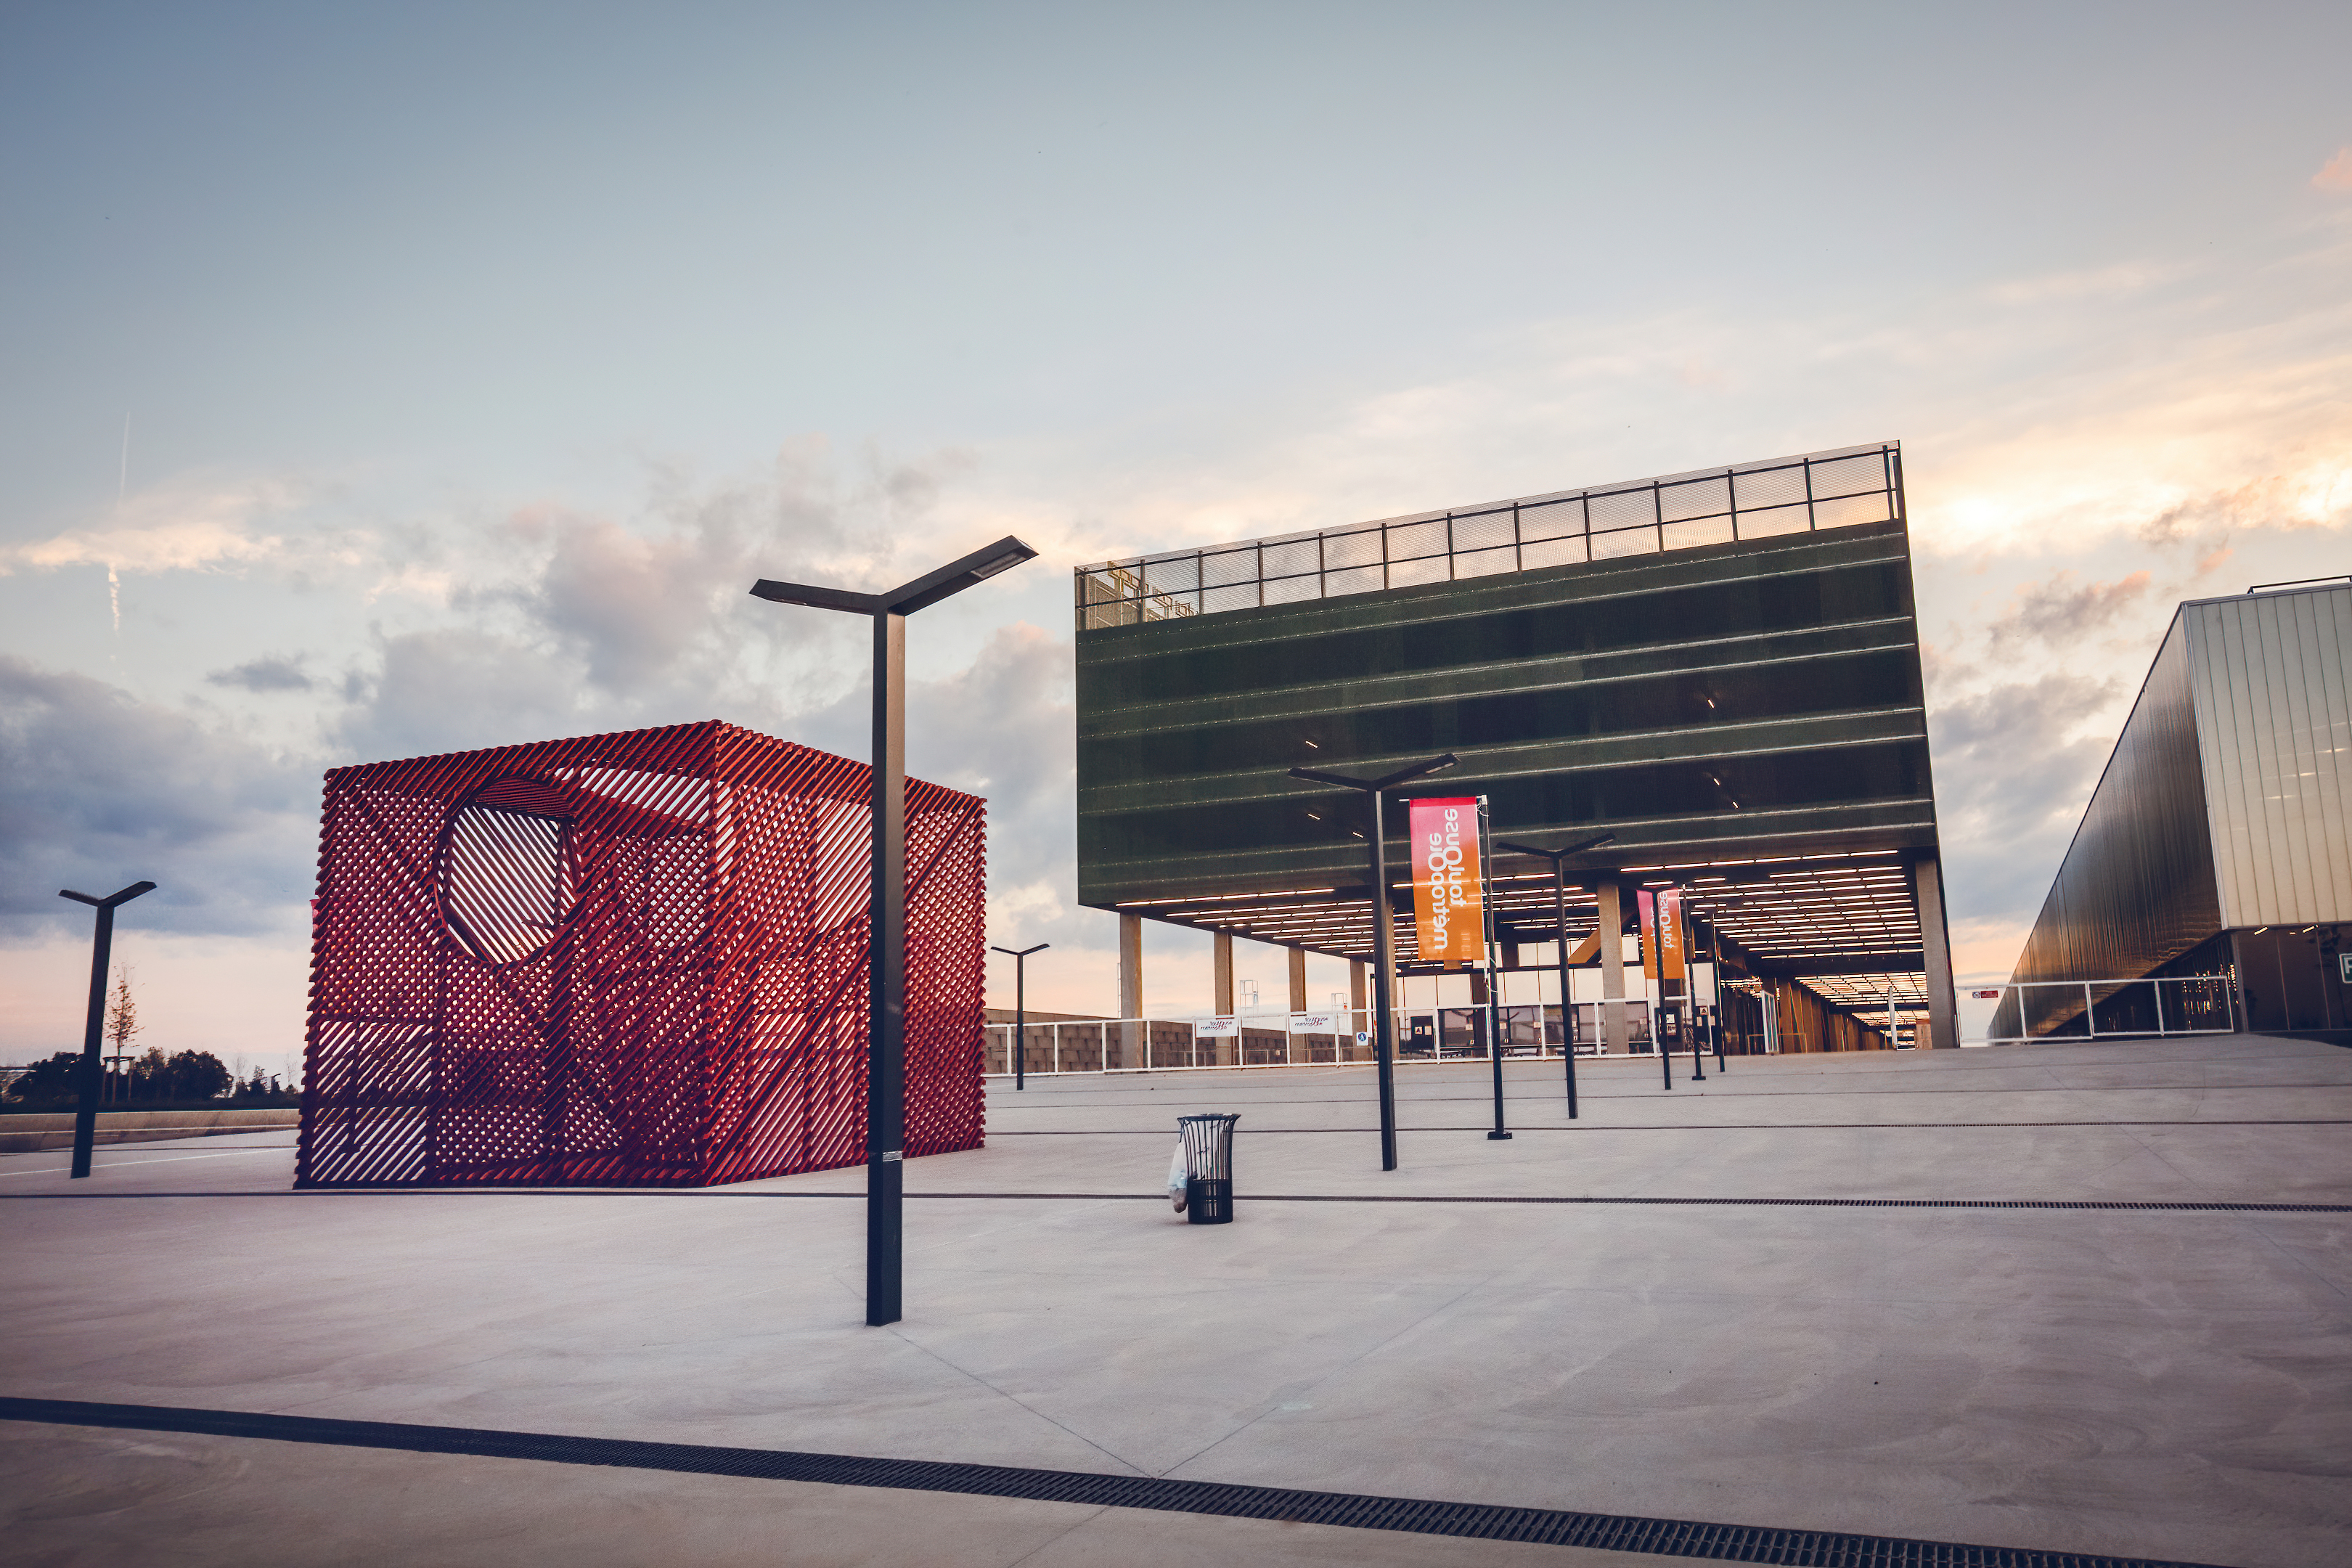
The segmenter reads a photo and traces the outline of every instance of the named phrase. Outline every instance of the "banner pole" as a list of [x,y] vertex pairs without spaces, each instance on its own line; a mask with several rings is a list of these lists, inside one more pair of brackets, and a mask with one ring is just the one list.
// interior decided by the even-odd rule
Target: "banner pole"
[[[1649,1031],[1654,1050],[1661,1059],[1663,1086],[1670,1091],[1674,1086],[1672,1054],[1661,1027],[1664,998],[1664,967],[1656,896],[1645,887],[1637,891],[1636,897],[1641,940],[1645,1005],[1649,1007]],[[1658,1002],[1649,1003],[1648,990],[1654,968],[1657,972]]]
[[1707,1079],[1706,1041],[1698,1036],[1698,963],[1691,961],[1691,900],[1682,895],[1682,889],[1675,889],[1675,961],[1682,964],[1682,1011],[1690,1015],[1684,1026],[1691,1034],[1691,1082],[1704,1085]]
[[1487,1040],[1492,1066],[1494,1126],[1487,1135],[1488,1141],[1506,1141],[1514,1136],[1505,1126],[1505,1098],[1503,1070],[1503,1044],[1499,1006],[1499,973],[1491,868],[1490,826],[1487,796],[1476,796],[1482,910],[1487,983]]
[[1369,789],[1373,880],[1372,909],[1375,969],[1375,1043],[1382,1171],[1393,1171],[1398,1167],[1394,1088],[1393,993],[1394,983],[1393,936],[1386,866],[1382,791],[1376,787]]

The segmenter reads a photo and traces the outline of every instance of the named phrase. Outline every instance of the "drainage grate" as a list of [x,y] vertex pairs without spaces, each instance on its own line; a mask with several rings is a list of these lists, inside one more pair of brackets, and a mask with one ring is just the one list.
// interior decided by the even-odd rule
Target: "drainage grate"
[[2152,1560],[1871,1536],[1080,1472],[319,1418],[265,1414],[0,1396],[0,1419],[136,1430],[177,1432],[348,1447],[985,1496],[1560,1545],[1600,1550],[1821,1568],[2201,1568]]

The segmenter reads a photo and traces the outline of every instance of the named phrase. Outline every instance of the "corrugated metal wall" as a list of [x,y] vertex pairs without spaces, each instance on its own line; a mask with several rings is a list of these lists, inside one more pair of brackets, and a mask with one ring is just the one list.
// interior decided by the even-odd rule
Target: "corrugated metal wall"
[[2183,606],[2189,683],[2193,690],[2222,925],[2237,928],[2352,921],[2352,584],[2203,602]]
[[2123,978],[2143,975],[2214,934],[2221,923],[2199,756],[2185,616],[2175,617],[2089,804],[2014,972],[2013,982]]

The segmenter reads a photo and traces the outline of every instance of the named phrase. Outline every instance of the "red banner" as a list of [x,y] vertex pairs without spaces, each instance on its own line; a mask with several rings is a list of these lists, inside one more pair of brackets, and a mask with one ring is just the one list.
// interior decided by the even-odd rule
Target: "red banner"
[[1475,797],[1410,800],[1410,824],[1420,957],[1423,962],[1454,965],[1481,963],[1486,957],[1477,802]]

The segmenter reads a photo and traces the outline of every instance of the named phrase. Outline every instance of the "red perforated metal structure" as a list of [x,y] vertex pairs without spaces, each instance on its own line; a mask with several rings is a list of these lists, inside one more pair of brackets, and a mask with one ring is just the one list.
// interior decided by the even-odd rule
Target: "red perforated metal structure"
[[[490,1184],[704,1185],[864,1162],[870,832],[868,767],[718,721],[340,768],[326,777],[298,1184],[318,1186]],[[910,1156],[981,1147],[985,801],[910,778],[907,787],[906,1152]]]

